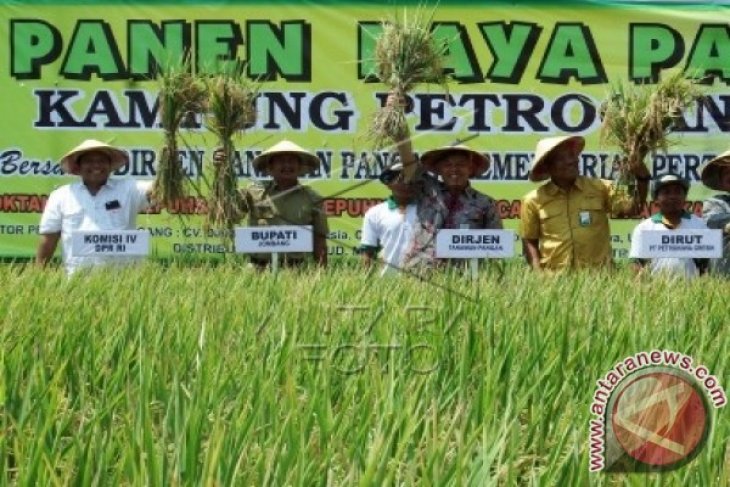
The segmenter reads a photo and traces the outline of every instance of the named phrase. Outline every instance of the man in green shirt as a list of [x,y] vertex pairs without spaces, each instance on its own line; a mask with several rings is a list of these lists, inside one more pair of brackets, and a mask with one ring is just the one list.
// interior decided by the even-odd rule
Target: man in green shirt
[[[254,169],[271,176],[272,180],[255,182],[241,191],[243,212],[247,217],[247,226],[298,225],[311,225],[313,232],[313,255],[315,262],[322,266],[327,265],[327,251],[326,240],[328,233],[327,219],[322,207],[322,198],[312,189],[299,183],[298,177],[308,173],[319,167],[319,160],[316,156],[290,141],[283,140],[265,151],[253,160]],[[298,265],[306,261],[307,254],[299,253],[282,253],[282,262],[286,265]],[[251,254],[251,261],[261,267],[269,265],[271,254]]]

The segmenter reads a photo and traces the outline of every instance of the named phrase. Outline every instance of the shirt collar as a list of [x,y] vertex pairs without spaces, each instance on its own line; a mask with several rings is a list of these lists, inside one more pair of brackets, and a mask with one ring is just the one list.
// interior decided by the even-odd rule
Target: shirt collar
[[[112,189],[116,186],[117,182],[117,180],[116,179],[108,178],[105,184],[101,186],[100,191],[103,189]],[[79,188],[88,193],[91,194],[88,188],[83,182],[82,180],[77,182]]]
[[475,189],[469,184],[464,190],[463,192],[469,199],[476,197],[477,193]]
[[[652,222],[660,224],[663,224],[671,229],[671,224],[665,220],[664,215],[660,212],[658,212],[651,216]],[[691,214],[685,210],[681,215],[681,219],[686,220],[691,219]]]
[[273,179],[267,181],[267,192],[275,193],[284,191],[289,192],[293,191],[301,186],[301,185],[298,181],[296,185],[295,185],[285,190],[283,190],[279,188],[278,187]]
[[[398,204],[392,195],[391,195],[387,197],[385,201],[387,205],[387,208],[392,211],[396,209],[400,206]],[[407,206],[413,204],[412,200],[407,203]]]
[[477,193],[475,189],[469,184],[463,189],[461,193],[455,195],[448,190],[444,185],[441,190],[449,197],[461,198],[463,196],[469,199],[476,197]]
[[[552,196],[554,196],[560,192],[564,190],[558,186],[551,180],[545,185],[548,193]],[[583,191],[585,186],[585,178],[579,175],[576,179],[573,185],[578,191]]]
[[387,206],[389,210],[393,210],[397,208],[398,206],[395,200],[391,194],[386,200]]
[[[651,220],[657,223],[661,223],[664,218],[664,215],[660,212],[655,213],[657,214],[652,215]],[[691,218],[691,214],[685,210],[682,214],[680,218],[688,220]]]

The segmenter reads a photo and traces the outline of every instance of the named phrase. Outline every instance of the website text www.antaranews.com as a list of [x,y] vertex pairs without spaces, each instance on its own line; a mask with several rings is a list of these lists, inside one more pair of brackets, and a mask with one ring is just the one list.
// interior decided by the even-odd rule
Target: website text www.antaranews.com
[[680,352],[665,350],[654,350],[649,352],[640,352],[618,362],[600,379],[596,381],[597,386],[590,409],[592,414],[597,416],[590,421],[589,447],[590,451],[590,471],[596,471],[603,468],[603,458],[605,434],[605,418],[606,408],[612,392],[623,378],[635,371],[648,367],[666,366],[678,369],[690,375],[705,391],[714,408],[721,408],[727,404],[727,396],[717,379],[705,365],[694,365],[693,358]]

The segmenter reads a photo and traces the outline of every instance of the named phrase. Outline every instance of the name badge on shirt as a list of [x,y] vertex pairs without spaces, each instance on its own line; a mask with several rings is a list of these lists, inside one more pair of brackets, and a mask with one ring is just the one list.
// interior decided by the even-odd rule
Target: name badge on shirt
[[586,211],[581,211],[579,214],[579,222],[580,226],[584,226],[582,227],[589,226],[591,223],[591,217],[590,212]]
[[112,200],[114,201],[109,201],[105,203],[105,206],[106,210],[110,210],[119,209],[121,206],[118,200]]

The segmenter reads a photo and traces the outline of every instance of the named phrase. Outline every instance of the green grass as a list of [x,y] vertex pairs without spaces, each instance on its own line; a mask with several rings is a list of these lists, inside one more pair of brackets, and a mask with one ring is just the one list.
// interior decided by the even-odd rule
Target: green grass
[[0,485],[478,485],[727,485],[730,480],[730,425],[727,408],[712,411],[714,426],[704,450],[692,463],[673,473],[611,476],[588,473],[587,437],[594,383],[622,358],[644,350],[669,349],[684,352],[709,368],[727,389],[730,383],[728,312],[729,283],[707,279],[686,283],[635,280],[624,270],[613,276],[588,273],[553,278],[526,273],[521,266],[510,266],[503,278],[484,272],[476,285],[457,275],[436,276],[437,283],[463,295],[411,279],[376,279],[352,269],[260,274],[236,264],[193,268],[151,265],[138,269],[96,273],[67,280],[61,270],[41,271],[20,266],[0,266],[0,317]]

